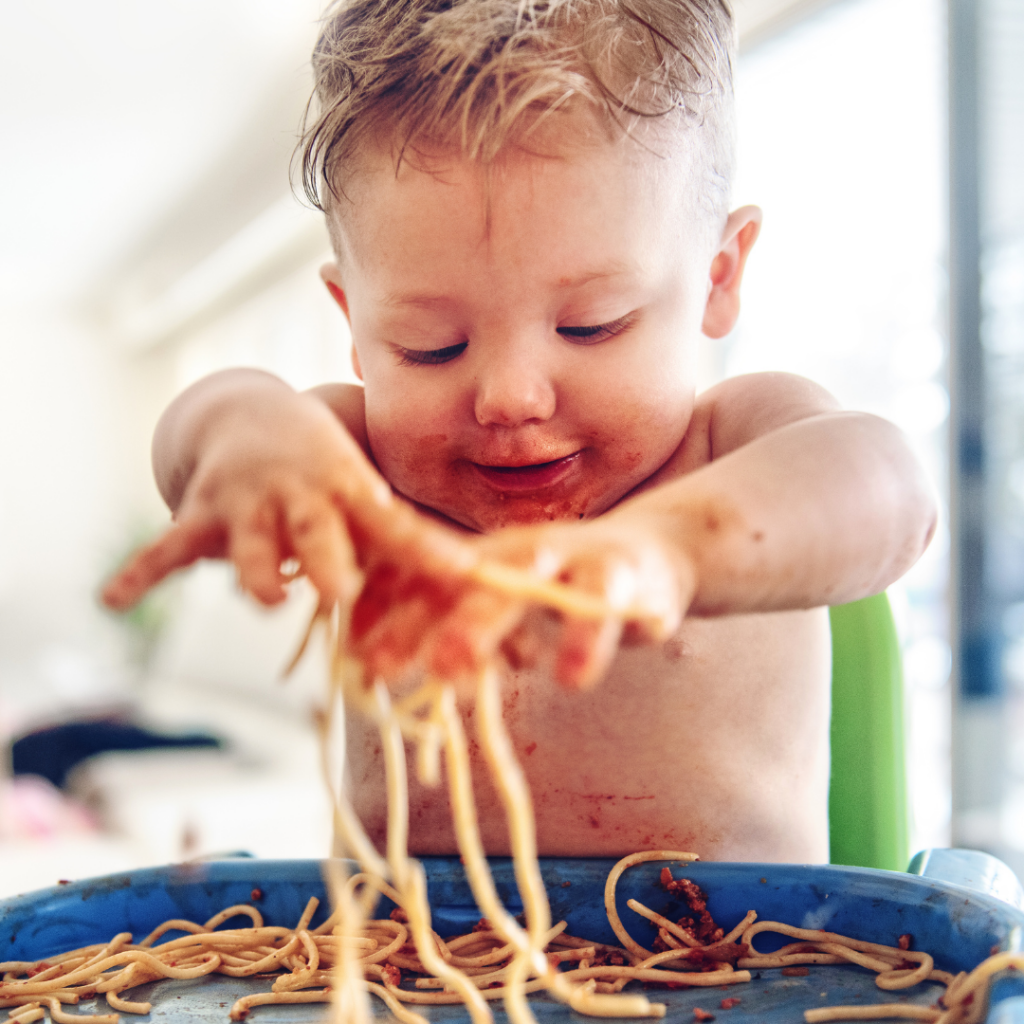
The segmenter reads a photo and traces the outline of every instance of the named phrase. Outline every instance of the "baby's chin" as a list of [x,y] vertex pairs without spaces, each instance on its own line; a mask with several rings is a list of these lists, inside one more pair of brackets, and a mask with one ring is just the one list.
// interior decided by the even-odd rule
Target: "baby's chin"
[[496,496],[492,502],[476,504],[470,508],[447,502],[443,509],[431,509],[431,511],[457,526],[474,532],[487,534],[506,528],[556,522],[581,521],[599,514],[608,506],[595,506],[599,511],[591,512],[595,504],[577,496],[549,499],[517,495],[513,496]]
[[558,480],[551,486],[530,490],[512,487],[507,490],[497,489],[492,481],[481,480],[475,472],[467,471],[446,477],[442,483],[410,480],[392,482],[396,490],[425,513],[458,528],[484,534],[507,528],[558,522],[578,522],[596,517],[607,511],[628,492],[634,482],[630,476],[612,480],[577,473],[576,479]]

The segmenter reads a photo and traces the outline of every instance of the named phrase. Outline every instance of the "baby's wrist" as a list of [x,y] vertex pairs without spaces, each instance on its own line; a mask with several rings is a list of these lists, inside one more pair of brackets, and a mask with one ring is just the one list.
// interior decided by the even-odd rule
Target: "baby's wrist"
[[287,384],[263,371],[244,369],[216,373],[194,384],[175,399],[158,423],[153,442],[153,463],[158,486],[169,507],[176,511],[196,470],[214,443],[224,438],[228,432],[243,432],[256,421],[252,409],[259,409],[259,418],[265,422],[268,407],[272,407],[274,395],[295,394]]
[[[600,528],[609,528],[619,534],[634,551],[640,575],[661,594],[661,601],[670,604],[678,602],[679,614],[685,615],[692,602],[698,583],[698,560],[671,514],[654,502],[650,503],[637,499],[621,506],[594,522]],[[641,594],[641,604],[651,596]],[[671,588],[671,597],[665,588]]]

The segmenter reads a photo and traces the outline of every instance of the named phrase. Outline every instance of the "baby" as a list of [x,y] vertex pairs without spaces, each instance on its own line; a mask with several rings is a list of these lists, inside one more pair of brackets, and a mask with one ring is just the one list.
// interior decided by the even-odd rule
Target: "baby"
[[[726,0],[345,0],[329,7],[314,55],[317,105],[303,138],[306,193],[324,210],[336,257],[321,274],[351,327],[357,386],[330,383],[302,395],[261,371],[216,373],[183,393],[162,418],[153,446],[156,477],[177,523],[108,584],[106,601],[124,608],[170,571],[206,556],[232,559],[242,586],[267,605],[284,599],[283,563],[294,558],[328,604],[354,599],[351,641],[369,669],[402,689],[424,671],[462,679],[499,652],[505,658],[505,717],[533,793],[541,854],[618,855],[644,848],[690,849],[711,860],[826,861],[830,655],[826,607],[878,592],[906,571],[926,548],[936,517],[929,488],[896,428],[870,415],[845,412],[816,384],[785,374],[733,378],[695,396],[694,359],[701,333],[718,339],[736,323],[743,270],[761,225],[757,207],[727,211],[732,163],[731,17]],[[484,560],[528,570],[603,598],[610,612],[603,620],[545,613],[469,578]],[[372,838],[383,839],[386,794],[376,731],[355,716],[348,724],[353,801]],[[411,784],[411,849],[421,854],[455,851],[446,794]],[[503,815],[487,783],[478,784],[481,828],[489,853],[509,851]]]

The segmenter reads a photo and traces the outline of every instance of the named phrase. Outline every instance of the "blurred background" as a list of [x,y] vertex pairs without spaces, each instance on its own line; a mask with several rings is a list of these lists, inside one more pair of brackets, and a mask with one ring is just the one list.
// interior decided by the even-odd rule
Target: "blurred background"
[[[176,393],[203,374],[232,364],[265,367],[298,387],[351,378],[345,323],[315,273],[329,253],[321,218],[291,195],[288,165],[310,84],[307,67],[320,0],[52,0],[0,8],[0,652],[0,774],[0,821],[0,896],[122,868],[241,850],[267,857],[319,857],[330,849],[328,815],[317,772],[311,716],[322,678],[314,656],[285,686],[278,679],[312,606],[301,586],[279,612],[266,613],[236,592],[230,570],[210,563],[174,579],[127,617],[110,617],[95,603],[96,588],[129,551],[168,523],[149,469],[149,443],[158,415]],[[737,0],[741,45],[737,76],[741,155],[735,203],[758,202],[765,209],[765,228],[750,265],[740,327],[704,352],[704,381],[770,367],[807,374],[835,392],[844,404],[886,415],[908,431],[943,500],[941,531],[923,561],[891,591],[904,657],[913,848],[952,843],[986,849],[1024,867],[1024,174],[1024,6],[1010,0]]]

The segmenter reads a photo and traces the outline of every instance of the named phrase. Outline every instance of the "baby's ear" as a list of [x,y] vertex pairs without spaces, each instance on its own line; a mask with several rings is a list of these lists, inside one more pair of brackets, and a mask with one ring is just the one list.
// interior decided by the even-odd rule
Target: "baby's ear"
[[340,271],[336,263],[328,262],[321,266],[320,275],[328,290],[341,309],[347,319],[350,318],[347,296],[344,289]]
[[[320,275],[330,293],[351,325],[351,320],[347,296],[344,289],[340,271],[336,263],[329,262],[320,267]],[[357,352],[354,342],[351,347],[351,359],[354,372],[359,381],[363,379]]]
[[731,213],[724,228],[719,248],[712,261],[709,277],[709,290],[702,327],[704,334],[712,338],[722,338],[731,331],[738,317],[740,306],[740,287],[746,261],[750,251],[759,234],[762,218],[761,209],[755,206],[744,206]]

